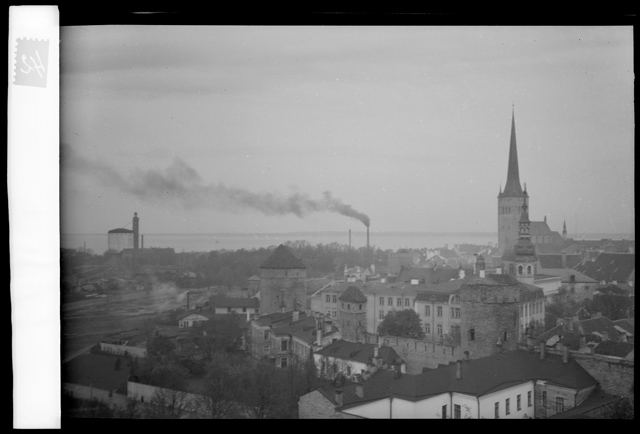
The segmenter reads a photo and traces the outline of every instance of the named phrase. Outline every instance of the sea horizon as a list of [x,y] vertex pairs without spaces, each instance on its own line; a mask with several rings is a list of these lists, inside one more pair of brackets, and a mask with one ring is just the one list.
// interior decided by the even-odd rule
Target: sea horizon
[[[354,248],[365,247],[367,242],[366,231],[352,231],[350,238],[348,232],[340,231],[297,231],[293,232],[253,232],[173,233],[141,233],[140,246],[147,248],[173,248],[177,252],[206,252],[216,250],[231,250],[267,248],[288,242],[305,241],[312,245],[337,243],[345,246],[350,244]],[[384,250],[417,249],[425,248],[434,249],[462,244],[493,246],[497,245],[497,232],[436,232],[384,231],[376,232],[370,231],[369,236],[370,247]],[[106,233],[60,234],[60,247],[80,250],[87,249],[100,254],[108,249],[108,237]],[[626,239],[635,239],[632,233],[613,234],[598,233],[596,234],[579,234],[577,240]]]

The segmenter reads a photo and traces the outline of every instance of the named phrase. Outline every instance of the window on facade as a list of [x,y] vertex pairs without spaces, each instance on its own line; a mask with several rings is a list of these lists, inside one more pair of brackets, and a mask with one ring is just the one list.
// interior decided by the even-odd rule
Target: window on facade
[[350,326],[350,322],[351,321],[347,320],[347,326]]
[[437,327],[437,331],[438,335],[442,335],[443,333],[443,328],[441,324],[438,324]]
[[287,366],[287,358],[282,358],[281,361],[281,368],[286,368]]
[[468,337],[469,341],[474,341],[475,339],[475,331],[474,329],[470,329],[468,332]]
[[358,307],[358,310],[362,310],[362,306],[361,303]]
[[288,341],[286,340],[282,340],[281,343],[281,351],[287,351],[288,349]]
[[337,303],[337,296],[335,295],[332,296],[332,301],[333,303]]
[[442,315],[443,311],[442,306],[437,306],[437,315],[438,317],[442,317]]
[[454,308],[452,307],[451,306],[450,311],[451,318],[454,318]]
[[447,417],[447,407],[448,406],[444,405],[442,407],[442,419],[446,419]]
[[347,310],[350,310],[350,304],[347,304]]
[[388,304],[389,306],[393,306],[393,299],[392,297],[388,297]]
[[345,304],[343,303],[341,303],[342,310],[343,309],[345,308]]
[[506,342],[508,337],[508,333],[506,330],[503,334],[503,342]]
[[326,296],[326,302],[329,303],[330,303],[331,299],[331,297],[328,293]]
[[505,414],[508,415],[510,414],[510,400],[508,397],[505,402]]
[[496,402],[494,405],[494,415],[495,419],[498,419],[499,417],[499,402]]
[[521,275],[523,274],[523,268],[520,264],[520,266],[518,266],[518,274]]
[[546,408],[547,402],[547,393],[548,392],[544,391],[542,393],[542,404],[543,408]]
[[527,270],[528,275],[531,275],[532,271],[532,267],[530,265],[529,267],[528,265]]
[[331,312],[333,317],[336,317],[336,311],[333,311]]
[[380,310],[379,313],[379,319],[384,319],[384,311]]
[[384,306],[384,299],[385,298],[381,297],[379,299],[379,304],[382,306]]
[[532,393],[533,392],[529,391],[527,392],[528,406],[529,407],[533,406],[532,405]]
[[270,335],[270,333],[267,329],[267,331],[264,331],[264,338],[265,340],[269,339]]
[[247,312],[247,308],[245,307],[243,307],[242,310],[243,313],[246,313]]
[[406,307],[410,307],[410,300],[409,298],[405,298],[405,305]]
[[425,307],[425,316],[430,316],[430,307],[431,306],[427,305]]
[[265,355],[270,353],[270,346],[266,345],[264,347],[264,353]]
[[350,376],[351,374],[351,366],[347,366],[347,376]]
[[402,306],[402,298],[397,298],[396,303],[397,306],[400,307]]
[[461,409],[460,405],[456,404],[454,404],[454,418],[456,419],[460,419],[461,417]]
[[425,333],[429,335],[430,333],[431,335],[431,331],[430,324],[426,323],[428,324],[425,324]]
[[521,409],[521,395],[517,395],[517,411],[520,411]]
[[564,399],[560,397],[557,397],[556,400],[556,413],[559,413],[564,412]]
[[461,314],[461,309],[459,308],[455,308],[455,318],[460,318]]

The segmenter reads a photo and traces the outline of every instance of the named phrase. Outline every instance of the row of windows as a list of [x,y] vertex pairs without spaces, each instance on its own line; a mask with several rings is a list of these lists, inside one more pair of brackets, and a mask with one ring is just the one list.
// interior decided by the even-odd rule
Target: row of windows
[[522,207],[518,206],[511,207],[509,206],[501,206],[503,207],[499,207],[500,213],[501,214],[510,214],[512,213],[512,209],[513,207],[513,211],[517,213],[517,214],[521,214],[522,212]]
[[[346,309],[349,310],[351,310],[351,304],[349,303],[346,304]],[[362,304],[359,304],[358,306],[358,310],[362,310]],[[343,309],[345,309],[345,303],[341,303],[342,310]]]
[[337,303],[337,295],[327,294],[326,293],[325,300],[326,298],[326,303]]
[[[396,306],[401,307],[399,306],[403,306],[403,298],[401,297],[397,297],[396,300]],[[411,299],[409,298],[404,298],[404,306],[407,307],[411,307]],[[388,297],[387,300],[387,305],[389,306],[393,306],[394,298],[392,297]],[[385,298],[383,297],[379,297],[379,305],[384,307],[385,303]]]
[[[460,314],[461,310],[460,308],[450,307],[451,318],[460,318]],[[436,316],[438,317],[442,317],[443,315],[443,306],[436,306]],[[431,317],[431,306],[429,305],[425,305],[425,316],[429,317],[430,315]]]
[[[505,399],[505,415],[510,415],[511,410],[510,403],[511,405],[510,398]],[[500,418],[500,402],[495,402],[494,407],[495,418],[497,419]],[[516,400],[516,411],[521,411],[522,407],[521,400],[521,396],[522,395],[518,394]],[[532,400],[532,392],[528,390],[527,395],[527,406],[530,407],[533,405]],[[543,392],[543,395],[547,392]]]
[[527,316],[542,313],[542,309],[543,309],[541,300],[540,302],[536,302],[532,305],[526,304],[524,306],[520,305],[521,315]]

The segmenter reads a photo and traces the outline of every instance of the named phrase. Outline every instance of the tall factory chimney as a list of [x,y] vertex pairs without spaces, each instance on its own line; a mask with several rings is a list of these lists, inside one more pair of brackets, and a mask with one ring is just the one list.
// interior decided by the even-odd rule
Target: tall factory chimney
[[141,249],[144,249],[144,235],[141,235]]
[[134,244],[133,247],[136,251],[139,247],[139,219],[137,215],[137,212],[134,212],[133,223],[134,241],[133,239]]
[[351,251],[351,229],[349,229],[349,251]]
[[370,247],[369,240],[369,226],[367,226],[367,238],[366,251],[368,252]]

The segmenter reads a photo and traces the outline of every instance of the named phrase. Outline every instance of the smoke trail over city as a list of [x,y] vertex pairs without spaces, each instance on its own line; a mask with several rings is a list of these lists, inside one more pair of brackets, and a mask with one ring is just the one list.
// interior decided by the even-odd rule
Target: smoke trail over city
[[168,168],[143,170],[137,169],[126,177],[107,164],[79,156],[69,145],[61,145],[61,169],[85,174],[93,177],[103,184],[134,196],[142,201],[154,203],[171,201],[180,204],[186,208],[197,208],[208,207],[224,211],[256,210],[268,216],[292,214],[302,218],[316,212],[331,212],[359,220],[368,228],[370,224],[369,217],[333,196],[331,192],[325,191],[320,199],[314,199],[303,193],[295,193],[288,196],[270,193],[255,193],[243,189],[227,186],[222,183],[205,183],[196,170],[177,157]]

